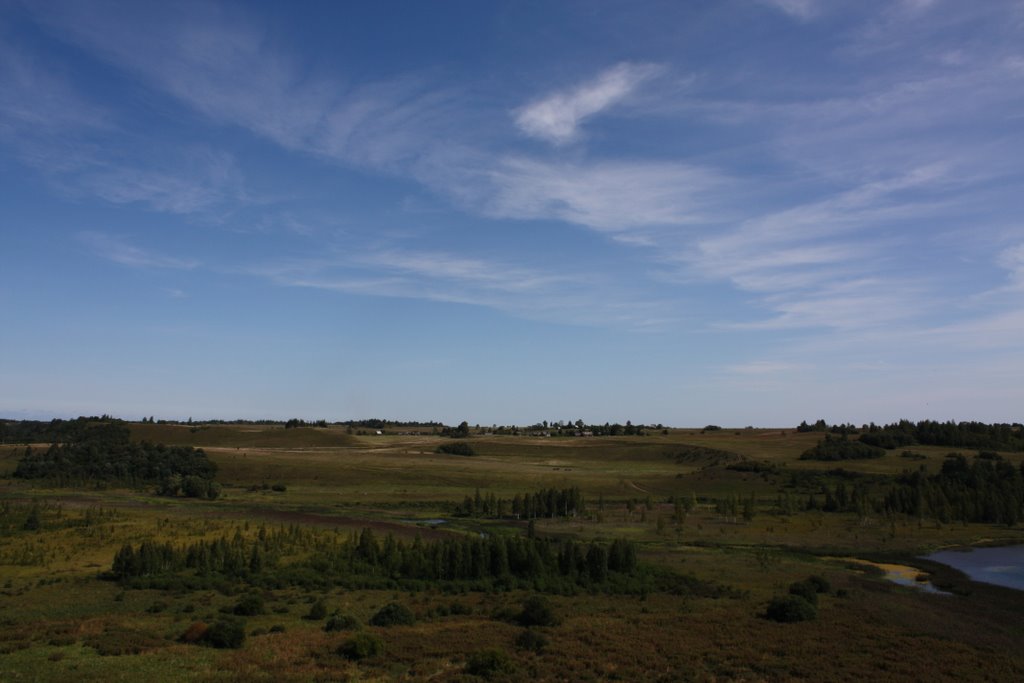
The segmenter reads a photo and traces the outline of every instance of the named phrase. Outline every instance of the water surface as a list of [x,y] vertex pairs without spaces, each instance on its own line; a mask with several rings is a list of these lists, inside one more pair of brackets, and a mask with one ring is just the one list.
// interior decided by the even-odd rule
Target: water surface
[[925,559],[942,563],[961,571],[973,580],[1021,590],[1024,590],[1024,545],[1013,546],[978,548],[967,550],[945,550],[928,555]]

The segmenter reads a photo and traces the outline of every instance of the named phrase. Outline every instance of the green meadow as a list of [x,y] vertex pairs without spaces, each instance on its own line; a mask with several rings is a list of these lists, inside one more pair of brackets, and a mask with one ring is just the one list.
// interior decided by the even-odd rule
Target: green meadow
[[[62,681],[591,680],[1024,680],[1024,593],[969,581],[957,572],[918,558],[932,550],[954,546],[1024,543],[1018,521],[967,521],[941,512],[937,502],[914,515],[883,504],[904,476],[940,472],[954,450],[973,462],[977,450],[922,445],[886,450],[882,457],[834,462],[799,458],[825,435],[788,429],[650,429],[642,436],[550,437],[469,432],[472,457],[438,453],[451,439],[428,427],[358,431],[342,426],[285,428],[280,425],[129,424],[131,441],[199,447],[216,466],[219,496],[158,495],[155,485],[97,481],[56,485],[53,480],[15,477],[26,444],[0,444],[0,681]],[[507,573],[455,572],[422,564],[422,558],[469,563],[480,547],[503,552],[551,552],[550,569]],[[769,618],[769,605],[812,576],[818,579],[813,618],[788,622]],[[888,581],[881,570],[857,560],[903,565],[944,592],[934,593]],[[577,491],[581,500],[526,513],[518,505],[535,493]],[[984,456],[1019,473],[1024,453],[1007,450]],[[626,545],[636,554],[636,568],[620,568],[605,556]],[[230,571],[215,563],[225,547],[244,554],[244,566]],[[396,603],[412,618],[386,624],[381,609]],[[144,566],[142,544],[153,546],[159,569]],[[127,546],[132,554],[117,574],[114,558]],[[916,488],[930,497],[937,484]]]

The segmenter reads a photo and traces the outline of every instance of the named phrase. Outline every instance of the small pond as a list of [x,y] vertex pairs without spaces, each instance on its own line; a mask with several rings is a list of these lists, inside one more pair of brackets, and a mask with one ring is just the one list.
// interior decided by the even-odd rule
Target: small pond
[[926,559],[944,564],[959,570],[975,581],[993,584],[1020,590],[1024,590],[1024,545],[977,548],[965,550],[944,550],[928,555]]

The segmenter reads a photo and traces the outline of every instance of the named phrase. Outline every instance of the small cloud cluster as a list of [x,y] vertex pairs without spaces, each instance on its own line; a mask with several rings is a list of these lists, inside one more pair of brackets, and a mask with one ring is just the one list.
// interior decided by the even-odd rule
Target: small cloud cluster
[[515,122],[523,133],[558,145],[566,144],[579,138],[579,125],[586,119],[622,102],[639,87],[662,72],[662,68],[652,64],[621,63],[601,73],[595,78],[566,91],[553,93],[522,107],[515,112]]

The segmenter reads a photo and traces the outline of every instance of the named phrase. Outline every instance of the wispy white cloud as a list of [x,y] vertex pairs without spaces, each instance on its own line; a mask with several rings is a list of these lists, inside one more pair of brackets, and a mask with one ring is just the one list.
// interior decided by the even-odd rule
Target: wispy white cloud
[[683,226],[708,220],[707,213],[728,187],[729,179],[711,169],[679,163],[615,161],[583,163],[553,162],[515,155],[473,166],[473,162],[449,164],[442,159],[432,163],[420,172],[424,181],[455,197],[461,204],[494,218],[554,220],[564,221],[612,234],[646,226]]
[[114,113],[97,104],[75,87],[70,76],[61,74],[59,65],[40,61],[12,46],[0,44],[0,143],[12,149],[23,162],[50,180],[54,187],[68,194],[95,196],[116,204],[143,203],[156,210],[184,214],[206,210],[229,199],[235,201],[243,199],[243,180],[230,155],[201,147],[157,149],[126,131]]
[[[240,126],[287,149],[413,177],[465,207],[489,217],[565,221],[612,233],[647,225],[683,225],[703,220],[704,198],[724,182],[719,174],[692,164],[639,161],[552,161],[494,152],[467,132],[467,106],[456,90],[431,88],[425,80],[411,75],[385,82],[346,83],[337,78],[314,76],[267,39],[265,32],[246,20],[200,4],[187,11],[174,7],[141,15],[68,4],[40,11],[45,23],[73,41],[215,121]],[[555,141],[566,141],[577,134],[581,121],[627,101],[640,85],[661,74],[664,68],[650,64],[621,63],[574,89],[546,96],[519,110],[516,119],[524,131]],[[119,186],[102,174],[93,184],[111,201],[127,201],[146,195],[162,209],[183,210],[213,199],[198,189],[153,173],[151,183],[144,174]],[[174,190],[161,198],[154,193],[159,183]],[[170,195],[183,197],[179,203],[170,203]]]
[[195,150],[183,155],[175,155],[176,167],[159,169],[98,163],[94,169],[70,181],[76,191],[85,192],[116,204],[143,203],[158,211],[180,214],[191,214],[212,208],[230,199],[233,203],[244,199],[243,181],[234,161],[229,155],[205,150]]
[[523,133],[559,145],[574,141],[578,136],[580,124],[586,119],[623,101],[641,85],[663,71],[662,67],[650,64],[621,63],[599,74],[596,78],[571,89],[547,95],[522,107],[514,112],[516,124]]
[[[944,292],[942,280],[934,273],[905,272],[895,254],[914,246],[888,240],[840,242],[827,237],[816,246],[778,242],[738,249],[731,260],[724,254],[691,260],[691,267],[706,277],[726,277],[740,290],[751,293],[753,310],[731,321],[717,323],[718,328],[737,330],[801,330],[815,333],[820,343],[827,345],[838,339],[867,339],[875,332],[893,341],[902,332],[927,329],[930,319],[959,305]],[[865,230],[876,230],[878,226],[868,225]]]
[[105,108],[92,102],[74,86],[72,78],[53,65],[34,58],[31,54],[0,39],[0,144],[12,151],[14,156],[33,169],[55,174],[79,170],[99,153],[96,138],[113,128],[112,115]]
[[872,279],[850,280],[839,278],[832,283],[820,284],[817,289],[782,293],[765,297],[761,304],[772,312],[772,316],[761,320],[751,320],[722,326],[731,329],[764,330],[802,328],[818,328],[842,331],[885,328],[895,324],[905,325],[922,315],[934,311],[935,302],[929,303],[918,284],[912,281],[902,282],[896,279]]
[[0,41],[0,136],[34,136],[59,134],[71,129],[104,129],[110,125],[109,113],[82,95],[73,85],[71,81],[49,65],[41,64],[25,51]]
[[819,13],[821,8],[818,0],[760,0],[762,4],[769,5],[791,17],[801,21],[807,21],[816,17]]
[[936,346],[946,348],[956,347],[970,349],[1009,349],[1020,351],[1021,341],[1024,337],[1024,307],[1019,305],[1010,309],[963,319],[946,325],[934,326],[923,329],[916,335],[921,346]]
[[564,323],[646,330],[662,327],[673,320],[672,308],[665,301],[655,300],[594,274],[562,270],[554,272],[495,259],[472,257],[447,252],[388,249],[355,254],[338,254],[321,258],[287,260],[261,266],[241,268],[238,272],[265,278],[280,286],[311,288],[367,296],[414,299],[485,307],[525,319],[558,321]]
[[104,233],[87,231],[79,234],[79,239],[89,247],[96,255],[119,264],[135,268],[150,268],[191,270],[199,267],[202,263],[193,259],[184,259],[161,254],[132,245],[117,237]]
[[997,260],[997,264],[1001,267],[1007,270],[1009,274],[1010,288],[1017,290],[1024,290],[1024,244],[1020,244],[1015,246],[1007,248],[1000,253]]
[[887,263],[885,255],[893,250],[892,238],[878,237],[881,227],[938,211],[932,205],[900,202],[901,193],[944,182],[945,176],[941,168],[917,169],[904,176],[875,181],[814,202],[748,219],[732,230],[698,240],[693,248],[681,254],[680,259],[696,272],[710,278],[730,280],[737,288],[760,295],[765,306],[780,313],[769,322],[749,323],[758,326],[815,325],[842,326],[877,322],[882,311],[903,310],[905,306],[893,307],[894,291],[914,291],[902,277],[897,282],[882,274],[881,264]]
[[563,274],[551,274],[538,272],[533,269],[506,265],[480,259],[435,252],[417,252],[383,251],[362,256],[357,259],[360,263],[389,271],[438,280],[445,280],[487,289],[528,294],[556,284],[573,282],[579,279]]
[[459,125],[453,120],[450,91],[428,88],[425,79],[410,74],[387,81],[351,83],[335,76],[320,76],[268,39],[266,30],[254,24],[247,16],[205,3],[183,3],[158,8],[115,5],[101,2],[86,8],[75,2],[57,3],[37,10],[40,19],[64,37],[86,48],[112,64],[140,77],[147,85],[165,93],[218,123],[238,126],[288,149],[353,163],[385,168],[415,156],[437,130]]

